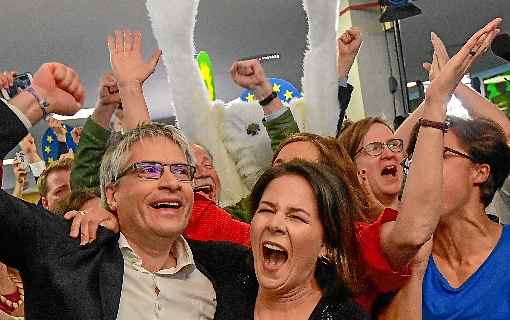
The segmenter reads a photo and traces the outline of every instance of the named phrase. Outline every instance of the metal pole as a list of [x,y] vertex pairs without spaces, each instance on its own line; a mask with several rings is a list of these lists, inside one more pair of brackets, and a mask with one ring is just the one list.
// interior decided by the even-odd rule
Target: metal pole
[[401,94],[402,94],[403,110],[406,115],[410,113],[409,104],[409,98],[407,84],[407,79],[405,69],[405,65],[404,61],[402,45],[400,29],[400,19],[393,22],[394,29],[394,33],[396,48],[396,52],[399,75]]

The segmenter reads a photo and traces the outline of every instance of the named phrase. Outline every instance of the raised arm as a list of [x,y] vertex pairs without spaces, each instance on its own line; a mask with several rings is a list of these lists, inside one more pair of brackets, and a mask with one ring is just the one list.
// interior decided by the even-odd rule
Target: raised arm
[[[190,141],[206,146],[213,155],[222,185],[221,204],[230,205],[235,203],[248,193],[239,173],[224,144],[222,133],[224,103],[220,101],[214,103],[209,100],[207,91],[194,56],[195,52],[193,37],[196,19],[198,11],[199,0],[148,0],[146,4],[151,20],[154,33],[159,45],[164,51],[164,62],[168,71],[171,96],[173,100],[179,125]],[[171,13],[171,17],[167,16]]]
[[339,113],[338,102],[338,85],[336,63],[336,24],[339,6],[339,1],[327,0],[304,0],[304,5],[308,18],[309,32],[308,30],[308,49],[305,54],[304,63],[304,75],[302,81],[303,92],[305,103],[305,108],[304,131],[326,136],[334,136],[336,132]]
[[149,59],[145,62],[142,52],[142,36],[140,32],[132,32],[127,29],[123,30],[116,30],[114,36],[108,36],[107,43],[110,54],[110,60],[114,76],[116,80],[122,102],[124,115],[124,123],[127,129],[135,128],[142,123],[150,121],[148,110],[143,93],[143,82],[153,73],[161,55],[161,50],[157,49]]
[[110,136],[109,124],[112,116],[116,109],[120,106],[121,102],[120,96],[116,80],[112,73],[106,73],[100,80],[98,99],[95,105],[93,114],[87,120],[80,138],[80,142],[76,151],[74,164],[71,173],[71,185],[73,190],[86,188],[90,188],[99,191],[99,169],[102,158],[107,146],[107,142]]
[[338,90],[338,100],[340,111],[337,126],[336,136],[339,136],[346,113],[346,111],[350,101],[352,92],[354,88],[349,84],[347,82],[351,68],[362,44],[362,36],[360,28],[351,27],[342,33],[337,39],[337,62]]
[[[443,131],[423,124],[418,133],[416,145],[412,158],[412,164],[406,182],[400,209],[400,213],[395,223],[385,224],[381,232],[381,241],[384,252],[394,267],[399,268],[406,265],[413,259],[420,248],[431,239],[436,228],[442,211],[443,195],[443,159],[444,135]],[[447,63],[438,76],[432,83],[426,94],[423,110],[423,119],[440,123],[444,123],[446,116],[446,106],[455,89],[463,76],[478,57],[486,51],[492,40],[499,31],[500,19],[495,19],[471,37],[458,53]]]

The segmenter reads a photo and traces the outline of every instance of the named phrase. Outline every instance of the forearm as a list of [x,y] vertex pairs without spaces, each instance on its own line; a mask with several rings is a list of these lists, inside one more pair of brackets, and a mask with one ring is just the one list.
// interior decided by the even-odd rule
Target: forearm
[[150,122],[150,118],[144,95],[143,94],[142,84],[137,82],[133,82],[123,83],[119,80],[119,90],[122,102],[124,115],[124,122],[126,129],[132,129],[136,127],[141,124]]
[[478,118],[487,118],[496,122],[502,127],[508,140],[510,137],[510,121],[505,113],[497,108],[497,106],[482,96],[476,91],[461,83],[454,92],[455,96],[460,100],[465,108],[467,108],[472,116]]
[[287,109],[282,115],[274,119],[268,120],[264,119],[263,124],[265,127],[271,140],[271,146],[274,153],[282,141],[296,133],[299,133],[299,129],[297,124],[293,116],[291,111]]
[[346,83],[346,78],[344,78],[345,84],[345,86],[343,83],[339,83],[338,88],[338,100],[340,111],[338,120],[337,125],[337,129],[336,136],[338,137],[340,133],[342,127],[346,112],[347,109],[351,99],[353,89],[354,89],[350,84]]
[[99,172],[101,160],[107,147],[107,141],[110,135],[110,131],[107,130],[100,125],[96,123],[93,119],[89,118],[85,124],[79,144],[75,154],[75,158],[72,171],[71,172],[71,183],[72,189],[89,188],[98,188],[99,184]]
[[[423,244],[430,240],[437,226],[442,210],[443,161],[444,133],[439,129],[421,126],[413,155],[413,161],[406,182],[398,217],[391,231],[383,239],[383,248],[393,266],[398,268],[408,264],[414,257]],[[446,117],[445,107],[426,101],[423,112],[423,118],[431,121],[444,122]]]
[[13,190],[12,195],[17,198],[22,198],[23,190],[23,184],[16,182]]

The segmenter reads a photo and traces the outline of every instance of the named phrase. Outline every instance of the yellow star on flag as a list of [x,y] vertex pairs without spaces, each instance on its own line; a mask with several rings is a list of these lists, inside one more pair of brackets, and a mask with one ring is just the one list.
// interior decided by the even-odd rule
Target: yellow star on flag
[[289,101],[293,98],[293,93],[291,91],[287,90],[286,91],[284,95],[286,100]]
[[254,100],[254,95],[251,93],[249,93],[247,97],[247,101],[251,103],[252,102],[254,102],[255,98]]
[[47,142],[51,144],[53,140],[52,136],[48,135],[46,141],[47,139]]
[[281,89],[280,90],[281,85],[275,83],[273,86],[273,91],[277,93],[279,93]]
[[49,154],[49,152],[50,154],[52,150],[50,146],[46,146],[44,149],[45,152]]

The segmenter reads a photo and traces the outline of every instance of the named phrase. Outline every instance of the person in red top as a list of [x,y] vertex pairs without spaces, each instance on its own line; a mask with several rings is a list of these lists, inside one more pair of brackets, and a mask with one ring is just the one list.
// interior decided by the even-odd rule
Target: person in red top
[[384,236],[390,235],[392,230],[388,230],[387,226],[392,226],[398,215],[397,211],[389,208],[381,208],[377,217],[373,219],[373,207],[368,201],[358,180],[355,167],[346,150],[332,138],[327,138],[307,133],[301,133],[293,136],[282,143],[273,158],[273,166],[288,162],[294,159],[299,159],[326,164],[335,167],[347,177],[352,193],[356,194],[361,209],[358,216],[349,221],[355,229],[356,240],[351,251],[349,265],[350,275],[346,275],[346,279],[351,279],[348,283],[355,296],[356,301],[368,312],[372,311],[375,300],[382,294],[396,291],[404,286],[410,278],[411,272],[409,265],[410,261],[401,261],[398,265],[388,258]]
[[217,206],[215,202],[208,198],[207,195],[201,192],[195,192],[193,209],[191,217],[187,227],[184,232],[185,237],[193,240],[214,241],[227,241],[249,247],[250,245],[250,225],[244,222],[235,219],[225,210]]

